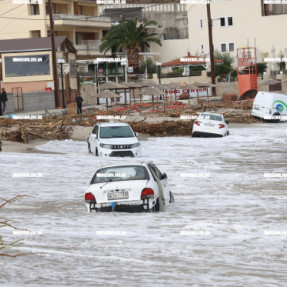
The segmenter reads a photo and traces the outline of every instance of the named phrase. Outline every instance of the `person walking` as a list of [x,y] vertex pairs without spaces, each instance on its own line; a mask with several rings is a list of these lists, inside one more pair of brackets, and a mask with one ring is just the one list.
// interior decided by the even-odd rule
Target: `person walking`
[[77,104],[77,114],[82,114],[82,102],[84,101],[82,97],[81,98],[80,93],[77,93],[76,96],[75,100]]
[[0,100],[2,104],[2,113],[4,114],[6,107],[6,102],[8,101],[7,94],[5,88],[2,88],[2,92],[1,95]]

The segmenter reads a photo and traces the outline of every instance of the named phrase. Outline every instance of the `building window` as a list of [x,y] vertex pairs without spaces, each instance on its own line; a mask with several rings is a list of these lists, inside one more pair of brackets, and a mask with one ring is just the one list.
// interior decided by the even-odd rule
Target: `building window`
[[200,19],[200,29],[203,29],[203,21],[204,20]]
[[220,20],[220,26],[223,27],[229,26],[233,26],[233,17],[221,17]]
[[[51,75],[50,66],[50,54],[30,54],[25,56],[5,56],[5,76],[10,78],[17,77],[25,77],[40,76],[44,76]],[[25,61],[22,60],[25,59]]]
[[31,38],[40,38],[41,36],[41,31],[39,30],[33,30],[35,31],[30,31]]
[[40,15],[40,9],[39,4],[30,4],[30,11],[31,15]]
[[205,45],[201,44],[201,54],[204,54],[204,46]]
[[222,43],[221,46],[221,52],[224,53],[229,52],[233,52],[235,51],[235,47],[234,43]]

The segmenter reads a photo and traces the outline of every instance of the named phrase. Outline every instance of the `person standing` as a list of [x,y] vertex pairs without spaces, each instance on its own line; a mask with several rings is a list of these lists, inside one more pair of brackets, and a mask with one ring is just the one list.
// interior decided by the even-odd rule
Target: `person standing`
[[82,114],[82,102],[84,101],[82,97],[81,98],[80,93],[77,93],[76,96],[75,100],[77,104],[77,114]]
[[8,101],[7,94],[5,88],[2,88],[1,98],[2,106],[2,113],[4,114],[6,107],[6,102]]

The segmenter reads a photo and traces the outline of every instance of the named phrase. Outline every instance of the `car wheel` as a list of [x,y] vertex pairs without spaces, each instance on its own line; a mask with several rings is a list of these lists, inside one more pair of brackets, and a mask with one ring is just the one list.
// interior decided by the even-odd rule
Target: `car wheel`
[[99,156],[97,147],[95,151],[95,156]]
[[227,131],[227,135],[230,135],[230,133],[231,132]]
[[160,207],[159,198],[157,198],[156,203],[154,207],[154,210],[158,212],[159,210],[160,212]]
[[[280,118],[276,118],[278,119],[273,119],[269,122],[275,123],[279,123],[280,122]],[[273,117],[280,117],[281,114],[278,112],[277,112],[273,114]]]
[[173,193],[171,191],[169,192],[170,198],[169,203],[173,203],[175,201],[174,198]]
[[162,198],[160,197],[158,197],[156,201],[156,203],[154,207],[154,210],[159,212],[160,211],[165,211],[165,204]]
[[88,145],[88,152],[91,153],[92,153],[90,145],[90,143],[91,142],[87,141]]

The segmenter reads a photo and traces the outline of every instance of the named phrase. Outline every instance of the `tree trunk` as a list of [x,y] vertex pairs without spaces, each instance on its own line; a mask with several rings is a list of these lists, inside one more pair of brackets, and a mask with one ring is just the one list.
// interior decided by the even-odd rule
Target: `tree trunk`
[[132,49],[127,49],[128,65],[129,67],[133,67],[133,74],[138,74],[139,72],[139,53],[138,49],[134,48],[130,48]]

